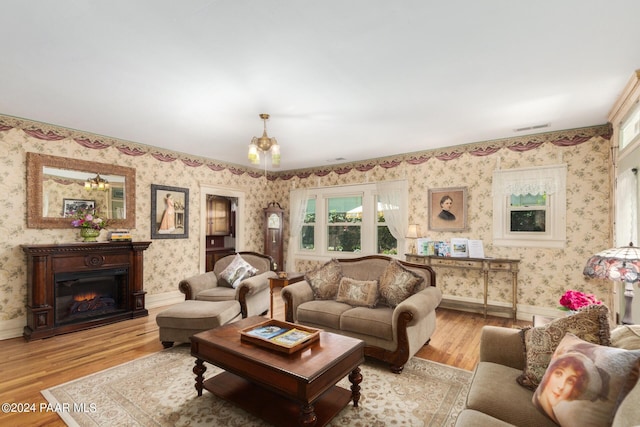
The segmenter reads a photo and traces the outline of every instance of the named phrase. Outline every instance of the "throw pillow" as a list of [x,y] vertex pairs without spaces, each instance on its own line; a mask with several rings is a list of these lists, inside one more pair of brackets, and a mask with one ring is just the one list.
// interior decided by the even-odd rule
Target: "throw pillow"
[[636,350],[640,349],[640,325],[620,325],[611,331],[611,346],[614,347],[630,350]]
[[591,305],[581,309],[574,314],[554,320],[546,325],[533,328],[529,327],[521,330],[521,336],[523,340],[525,355],[525,367],[523,372],[517,379],[518,383],[532,390],[536,389],[546,370],[553,354],[565,334],[569,332],[588,342],[608,346],[610,342],[610,332],[607,307],[603,305]]
[[379,289],[381,301],[393,308],[413,294],[415,289],[422,283],[423,278],[419,275],[406,268],[393,258],[383,272],[379,280]]
[[324,300],[334,300],[337,294],[340,281],[342,277],[342,268],[338,260],[333,259],[318,268],[305,274],[305,279],[311,286],[315,299]]
[[371,308],[375,307],[378,301],[378,283],[376,280],[368,281],[359,281],[351,278],[343,277],[341,278],[336,298],[336,301],[348,304],[354,306],[362,306]]
[[246,261],[238,254],[236,255],[230,264],[220,273],[220,277],[233,287],[234,289],[238,287],[242,280],[254,276],[258,270]]
[[627,394],[636,385],[640,368],[640,350],[631,351],[589,343],[568,332],[558,346],[545,373],[539,386],[532,397],[533,404],[541,410],[555,422],[563,426],[598,426],[611,425],[617,408]]

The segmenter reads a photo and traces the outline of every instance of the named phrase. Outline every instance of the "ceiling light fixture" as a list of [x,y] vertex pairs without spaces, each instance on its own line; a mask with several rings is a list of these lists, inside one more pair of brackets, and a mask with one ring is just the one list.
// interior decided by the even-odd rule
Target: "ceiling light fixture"
[[[263,113],[259,115],[264,122],[264,129],[262,137],[253,137],[253,138],[249,146],[248,158],[251,163],[255,165],[260,164],[260,152],[265,153],[271,151],[271,158],[272,166],[276,168],[280,166],[280,148],[275,138],[269,138],[267,134],[266,121],[270,118],[269,114]],[[265,168],[266,166],[266,157],[265,159]]]
[[109,183],[106,179],[102,178],[97,173],[96,177],[86,179],[84,187],[88,190],[94,190],[107,191],[110,187]]

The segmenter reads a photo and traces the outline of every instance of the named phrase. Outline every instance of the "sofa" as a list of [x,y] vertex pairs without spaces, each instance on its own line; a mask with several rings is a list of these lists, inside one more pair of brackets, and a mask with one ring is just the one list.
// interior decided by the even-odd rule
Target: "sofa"
[[[213,266],[213,270],[184,279],[179,282],[179,290],[185,294],[185,300],[213,301],[222,301],[235,300],[239,302],[242,317],[267,314],[270,304],[270,294],[269,279],[278,275],[274,272],[274,262],[271,256],[254,252],[246,251],[225,256],[219,259]],[[244,276],[229,270],[237,266],[235,272],[245,272]],[[253,268],[246,274],[247,265]]]
[[[393,373],[400,373],[408,360],[424,345],[428,343],[436,325],[436,309],[441,302],[442,292],[436,286],[436,274],[429,266],[407,263],[384,255],[373,255],[347,259],[334,259],[315,270],[304,274],[306,279],[283,288],[281,293],[285,306],[285,320],[292,322],[360,339],[365,342],[365,355],[388,363]],[[324,295],[323,289],[336,289]]]
[[[529,426],[534,427],[559,426],[533,404],[534,391],[522,386],[518,381],[527,363],[527,357],[523,345],[522,331],[518,329],[494,326],[484,326],[481,333],[480,352],[479,362],[475,370],[467,397],[466,406],[457,418],[456,427],[482,427]],[[561,423],[560,425],[612,425],[616,427],[640,426],[640,384],[636,383],[615,411],[612,421],[601,423],[595,421],[595,417],[583,412],[588,421],[578,421],[572,420],[573,424]],[[629,337],[625,327],[620,327],[611,332],[610,347],[631,350],[640,348],[640,329],[630,332],[636,342],[626,345],[621,338],[615,338],[617,331]],[[596,406],[593,402],[587,401],[584,412]],[[634,351],[636,359],[640,352]],[[639,358],[635,361],[637,369]],[[566,334],[561,342],[567,339]]]

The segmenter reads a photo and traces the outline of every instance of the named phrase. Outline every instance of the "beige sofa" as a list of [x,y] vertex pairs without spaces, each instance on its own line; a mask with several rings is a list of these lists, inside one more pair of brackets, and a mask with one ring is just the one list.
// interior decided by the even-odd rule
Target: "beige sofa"
[[[442,298],[442,292],[435,287],[436,281],[435,273],[430,267],[399,261],[400,264],[418,275],[423,279],[413,294],[393,308],[377,304],[374,308],[354,306],[333,300],[316,300],[310,283],[306,280],[285,287],[281,294],[285,304],[285,316],[287,321],[294,322],[364,340],[366,345],[365,350],[366,355],[389,363],[393,372],[400,373],[406,363],[423,345],[427,344],[436,327],[436,315],[435,310]],[[343,277],[364,281],[378,280],[390,263],[392,258],[378,255],[336,260],[341,264]]]
[[[522,373],[525,366],[525,357],[522,339],[518,329],[492,326],[485,326],[482,331],[480,349],[480,359],[475,371],[467,398],[466,407],[457,418],[456,427],[482,427],[529,426],[533,427],[558,426],[534,406],[532,402],[533,392],[517,383],[516,379]],[[640,384],[636,384],[617,410],[613,423],[614,427],[640,426]],[[616,347],[616,343],[612,338],[611,345]]]
[[265,314],[269,309],[270,301],[269,278],[277,276],[274,270],[274,262],[270,256],[254,252],[239,252],[238,254],[249,264],[258,270],[256,274],[241,281],[235,289],[225,281],[220,278],[221,273],[233,262],[236,254],[231,254],[221,258],[216,262],[212,271],[197,275],[183,280],[179,282],[179,290],[185,294],[185,300],[213,301],[220,301],[237,300],[240,304],[241,313],[243,318],[251,316]]

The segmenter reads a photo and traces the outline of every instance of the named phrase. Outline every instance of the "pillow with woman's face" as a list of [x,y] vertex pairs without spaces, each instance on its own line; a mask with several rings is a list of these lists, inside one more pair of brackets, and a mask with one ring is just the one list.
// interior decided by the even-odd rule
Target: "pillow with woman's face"
[[533,403],[555,422],[563,426],[611,425],[617,407],[637,381],[640,369],[640,351],[636,350],[632,351],[593,344],[582,340],[571,333],[567,333],[558,346],[544,375],[533,397]]

